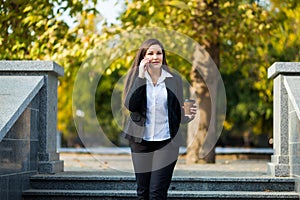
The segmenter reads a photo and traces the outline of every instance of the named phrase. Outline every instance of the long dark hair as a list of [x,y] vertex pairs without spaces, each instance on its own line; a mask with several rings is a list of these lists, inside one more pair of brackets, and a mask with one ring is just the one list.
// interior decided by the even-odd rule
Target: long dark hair
[[125,83],[124,93],[124,97],[126,97],[127,94],[133,83],[135,79],[138,75],[139,65],[141,61],[144,57],[146,53],[150,46],[154,45],[158,45],[161,47],[163,56],[162,67],[165,70],[169,72],[170,72],[169,68],[167,64],[165,52],[164,48],[162,44],[159,40],[155,39],[149,39],[145,41],[144,41],[137,53],[133,63],[127,75]]

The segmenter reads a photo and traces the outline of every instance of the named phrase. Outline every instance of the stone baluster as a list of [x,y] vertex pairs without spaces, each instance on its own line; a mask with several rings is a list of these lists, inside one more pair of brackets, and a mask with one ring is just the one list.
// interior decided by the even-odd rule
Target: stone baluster
[[54,62],[50,61],[0,61],[0,75],[15,76],[44,76],[44,84],[41,89],[39,93],[39,130],[38,137],[39,143],[38,150],[37,167],[38,173],[54,173],[63,171],[63,161],[59,160],[59,155],[56,148],[57,146],[57,136],[56,138],[57,130],[57,96],[58,76],[63,76],[64,72],[63,68]]
[[268,78],[272,78],[274,83],[273,90],[273,127],[273,144],[274,154],[271,159],[271,161],[268,165],[268,174],[273,176],[280,177],[287,177],[291,176],[291,164],[289,142],[289,100],[287,91],[285,87],[284,82],[285,77],[290,76],[300,76],[300,63],[292,62],[275,62],[268,70]]

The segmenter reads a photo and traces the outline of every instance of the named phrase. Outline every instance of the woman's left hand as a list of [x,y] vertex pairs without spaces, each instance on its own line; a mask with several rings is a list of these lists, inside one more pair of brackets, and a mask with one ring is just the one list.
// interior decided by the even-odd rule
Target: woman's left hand
[[197,107],[196,103],[194,104],[193,105],[190,109],[191,115],[189,115],[187,116],[191,119],[194,119],[196,115],[197,111]]
[[[197,111],[197,107],[196,102],[195,105],[194,103],[192,107],[190,107],[190,113],[192,113],[184,116],[186,116],[190,118],[190,119],[194,119],[196,115]],[[183,108],[184,110],[184,105]]]

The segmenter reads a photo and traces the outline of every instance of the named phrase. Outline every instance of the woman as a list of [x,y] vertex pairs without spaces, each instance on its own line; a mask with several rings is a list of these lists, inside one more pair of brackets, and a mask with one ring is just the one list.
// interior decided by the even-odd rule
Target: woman
[[182,81],[179,75],[171,72],[167,65],[165,53],[163,46],[157,39],[149,39],[144,42],[137,53],[133,64],[128,74],[125,86],[124,94],[125,106],[130,112],[130,116],[122,135],[129,140],[137,184],[137,191],[138,199],[142,200],[152,200],[157,199],[162,200],[167,199],[167,192],[170,185],[172,176],[177,159],[180,145],[182,144],[182,138],[180,137],[179,130],[180,123],[191,121],[194,117],[196,112],[196,108],[192,106],[191,111],[192,115],[185,116],[183,106],[183,94]]

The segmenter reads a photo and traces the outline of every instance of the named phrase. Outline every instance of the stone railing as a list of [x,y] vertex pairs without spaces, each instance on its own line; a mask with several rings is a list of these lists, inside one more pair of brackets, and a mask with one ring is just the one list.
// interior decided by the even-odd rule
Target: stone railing
[[54,173],[63,171],[63,162],[59,160],[59,155],[56,151],[57,113],[57,77],[64,73],[62,68],[55,63],[50,61],[0,61],[0,195],[1,199],[21,199],[21,191],[29,188],[29,177],[38,173]]
[[299,125],[300,119],[300,63],[286,62],[276,62],[268,70],[268,77],[274,79],[274,86],[273,90],[274,96],[274,105],[273,109],[274,117],[273,116],[274,124],[273,136],[274,140],[274,154],[272,157],[271,161],[268,165],[268,171],[271,176],[278,176],[287,177],[291,176],[295,178],[297,183],[300,176],[299,163],[300,165],[300,123]]

